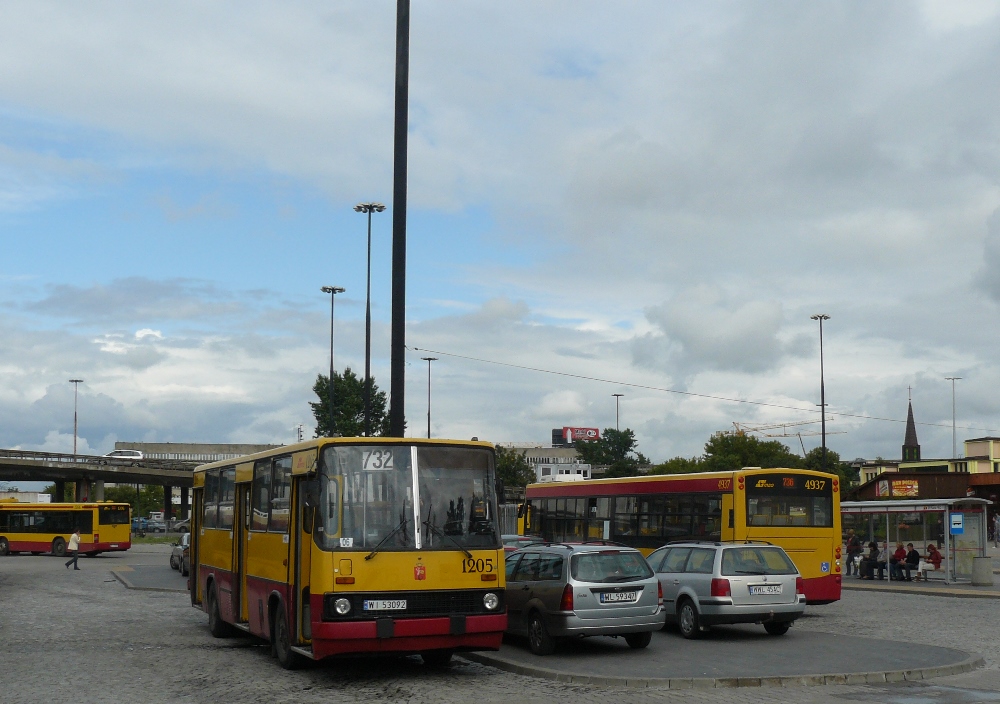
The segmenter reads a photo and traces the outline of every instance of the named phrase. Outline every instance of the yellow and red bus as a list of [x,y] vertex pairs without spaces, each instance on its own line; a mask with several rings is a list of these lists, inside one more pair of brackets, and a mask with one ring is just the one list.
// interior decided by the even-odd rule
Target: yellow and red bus
[[721,541],[763,540],[783,547],[794,561],[803,578],[808,604],[832,603],[841,597],[841,547],[839,477],[810,470],[745,468],[740,471],[651,476],[533,484],[526,487],[526,502],[520,523],[521,533],[553,541],[612,540],[640,549],[645,555],[668,542],[697,539]]
[[0,506],[0,555],[21,552],[30,552],[34,554],[49,552],[57,556],[65,555],[70,536],[78,528],[81,534],[79,554],[96,555],[103,552],[128,550],[131,546],[131,508],[129,504],[115,503],[37,503],[2,502]]
[[207,612],[212,634],[224,638],[234,627],[270,641],[282,667],[295,668],[304,658],[317,659],[346,654],[421,654],[428,664],[445,664],[455,651],[498,650],[506,624],[505,588],[493,446],[486,442],[389,438],[321,438],[195,469],[189,582],[192,603]]

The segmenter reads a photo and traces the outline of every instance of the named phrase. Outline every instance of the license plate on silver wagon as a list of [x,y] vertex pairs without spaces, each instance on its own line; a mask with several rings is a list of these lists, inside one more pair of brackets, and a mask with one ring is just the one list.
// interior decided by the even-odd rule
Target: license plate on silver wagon
[[623,591],[621,592],[602,592],[600,595],[600,603],[631,603],[637,601],[639,593],[638,591]]
[[782,593],[782,585],[779,584],[775,585],[764,585],[750,586],[749,589],[751,595],[774,595]]

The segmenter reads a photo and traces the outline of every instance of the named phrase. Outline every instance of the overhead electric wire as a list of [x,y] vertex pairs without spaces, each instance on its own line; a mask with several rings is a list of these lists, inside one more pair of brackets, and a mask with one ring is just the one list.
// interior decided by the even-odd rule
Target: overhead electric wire
[[[707,399],[810,413],[820,413],[820,409],[806,408],[774,403],[726,397],[621,381],[552,370],[481,358],[438,350],[406,346],[411,351],[424,352],[477,362],[524,370],[628,387]],[[900,423],[906,423],[906,420],[833,411],[837,416],[869,420]],[[918,426],[953,428],[952,424],[940,423],[914,422]],[[1000,432],[996,430],[966,426],[953,426],[958,429],[980,431],[990,433]]]

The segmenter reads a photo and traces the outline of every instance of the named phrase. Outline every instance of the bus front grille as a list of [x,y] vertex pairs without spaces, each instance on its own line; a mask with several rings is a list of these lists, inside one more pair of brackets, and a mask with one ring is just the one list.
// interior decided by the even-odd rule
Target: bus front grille
[[[504,589],[499,589],[418,591],[396,592],[328,593],[324,595],[323,619],[333,621],[356,620],[367,620],[383,617],[401,618],[489,614],[505,613]],[[374,610],[365,608],[367,602],[380,602],[397,602],[405,601],[405,608],[394,608],[390,610]],[[336,601],[342,598],[349,599],[352,608],[343,616],[337,613],[334,606]],[[499,607],[489,611],[484,604],[484,595],[491,592],[499,599]]]

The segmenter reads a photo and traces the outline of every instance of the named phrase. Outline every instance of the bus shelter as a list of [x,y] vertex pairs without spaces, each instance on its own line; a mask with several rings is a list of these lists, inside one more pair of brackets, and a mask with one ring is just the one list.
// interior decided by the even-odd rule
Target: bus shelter
[[897,542],[910,543],[924,555],[927,544],[934,543],[945,557],[944,574],[946,583],[972,580],[974,558],[986,557],[987,530],[986,507],[992,503],[985,499],[967,497],[963,498],[858,501],[841,503],[842,530],[852,529],[865,545],[873,541],[882,545],[884,557],[888,557]]

